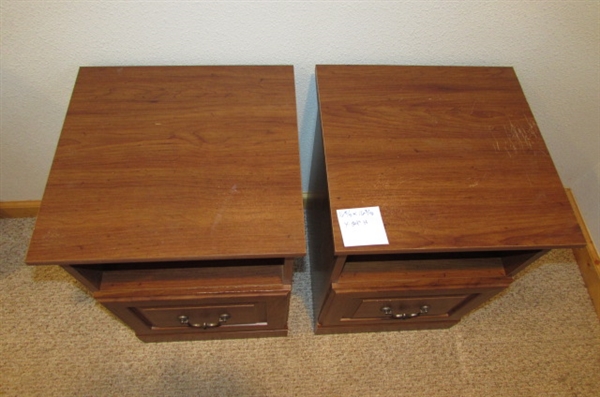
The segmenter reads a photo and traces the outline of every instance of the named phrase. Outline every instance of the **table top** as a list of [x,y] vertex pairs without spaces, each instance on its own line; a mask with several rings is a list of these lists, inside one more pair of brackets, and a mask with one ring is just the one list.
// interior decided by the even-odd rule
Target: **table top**
[[[317,65],[316,74],[336,254],[469,251],[525,249],[542,249],[583,246],[585,242],[559,177],[513,69],[505,67],[367,66],[349,65]],[[364,247],[344,247],[335,210],[379,206],[390,244]]]
[[306,253],[293,70],[292,66],[173,66],[169,67],[86,67],[80,69],[53,162],[26,261],[30,264],[82,264],[297,256]]

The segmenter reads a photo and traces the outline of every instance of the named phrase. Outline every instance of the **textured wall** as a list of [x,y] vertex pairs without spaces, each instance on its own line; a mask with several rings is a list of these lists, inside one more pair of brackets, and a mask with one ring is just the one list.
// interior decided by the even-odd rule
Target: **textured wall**
[[35,200],[41,197],[78,67],[106,65],[288,64],[295,65],[298,113],[304,185],[306,189],[317,112],[313,65],[320,63],[417,64],[448,65],[501,65],[515,68],[565,185],[572,187],[598,243],[600,236],[600,190],[600,116],[600,3],[596,1],[543,2],[539,1],[329,1],[315,2],[277,1],[236,2],[148,1],[36,1],[2,0],[1,88],[2,102],[1,113],[0,200]]

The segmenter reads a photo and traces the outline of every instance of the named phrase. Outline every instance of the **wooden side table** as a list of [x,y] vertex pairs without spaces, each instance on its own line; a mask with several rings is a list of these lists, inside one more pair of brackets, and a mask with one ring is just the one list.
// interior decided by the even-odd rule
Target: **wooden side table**
[[300,177],[293,67],[287,66],[94,67],[80,69],[61,134],[26,261],[32,265],[60,265],[92,291],[93,296],[136,332],[142,341],[160,341],[275,336],[286,336],[288,311],[294,258],[305,254],[305,233]]
[[[550,249],[583,246],[585,242],[555,168],[513,69],[496,67],[344,66],[321,65],[316,68],[322,134],[317,134],[310,191],[317,192],[311,201],[308,218],[317,334],[449,327],[458,322],[461,317],[509,286],[515,274]],[[344,247],[335,210],[371,207],[380,208],[389,244]]]

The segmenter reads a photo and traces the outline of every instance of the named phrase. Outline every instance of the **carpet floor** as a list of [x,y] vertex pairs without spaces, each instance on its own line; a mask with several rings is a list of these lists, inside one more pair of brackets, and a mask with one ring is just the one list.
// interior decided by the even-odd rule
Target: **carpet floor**
[[509,289],[464,318],[458,325],[446,330],[388,332],[317,336],[313,334],[309,266],[301,264],[295,273],[289,320],[289,337],[278,338],[143,344],[133,332],[100,305],[59,266],[30,267],[23,263],[35,219],[2,219],[0,225],[0,396],[354,396],[446,396],[450,397],[535,396],[600,396],[600,325],[570,250],[554,250],[523,271]]

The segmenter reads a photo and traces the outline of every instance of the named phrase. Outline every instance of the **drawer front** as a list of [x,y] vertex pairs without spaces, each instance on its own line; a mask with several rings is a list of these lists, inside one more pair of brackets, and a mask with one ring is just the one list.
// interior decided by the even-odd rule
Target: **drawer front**
[[[172,298],[162,296],[156,300],[120,300],[116,301],[104,300],[100,302],[135,331],[138,336],[150,335],[154,336],[179,334],[183,335],[196,334],[223,334],[240,332],[250,333],[263,330],[286,330],[289,304],[289,291],[276,291],[257,294],[236,294],[224,296],[217,295],[198,298],[183,299],[179,296]],[[170,339],[164,340],[174,340],[179,338]]]
[[145,320],[153,330],[176,328],[200,328],[205,329],[221,327],[225,328],[233,326],[248,325],[267,325],[266,302],[255,302],[244,304],[209,304],[205,305],[201,304],[181,305],[165,307],[139,307],[134,309],[141,318]]
[[462,289],[457,291],[449,290],[415,291],[396,290],[386,291],[354,291],[348,292],[331,289],[319,317],[319,325],[324,326],[355,325],[371,325],[379,324],[383,326],[394,324],[399,328],[412,323],[421,323],[447,321],[457,322],[464,314],[478,306],[502,290],[502,288],[486,288],[484,289]]
[[[348,311],[344,313],[342,319],[366,319],[370,318],[377,319],[383,318],[396,319],[412,319],[418,317],[444,317],[448,316],[458,307],[469,299],[469,295],[452,295],[448,296],[426,296],[415,298],[359,299],[355,300],[354,305],[350,306]],[[358,303],[358,308],[353,307]]]

